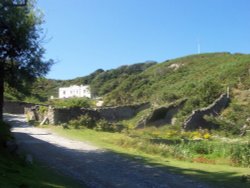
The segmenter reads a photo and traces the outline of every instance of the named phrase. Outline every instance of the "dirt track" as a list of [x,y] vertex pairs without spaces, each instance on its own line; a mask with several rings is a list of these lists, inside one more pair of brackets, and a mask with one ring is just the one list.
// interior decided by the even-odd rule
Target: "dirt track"
[[20,149],[33,156],[35,160],[39,161],[63,174],[69,176],[91,188],[111,188],[115,187],[124,188],[177,188],[181,187],[190,188],[207,188],[209,186],[186,177],[179,175],[169,173],[162,169],[143,164],[119,155],[96,147],[88,143],[78,141],[74,141],[57,135],[44,129],[28,126],[23,115],[9,115],[5,115],[5,120],[9,121],[13,126],[12,131],[13,132]]

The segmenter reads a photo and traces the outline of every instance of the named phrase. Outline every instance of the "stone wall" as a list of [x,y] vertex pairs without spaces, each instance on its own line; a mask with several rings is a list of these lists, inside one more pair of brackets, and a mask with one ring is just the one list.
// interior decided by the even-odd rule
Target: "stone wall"
[[75,119],[80,116],[83,115],[87,114],[92,117],[96,119],[98,119],[100,118],[98,113],[94,110],[93,109],[77,108],[56,108],[50,107],[47,114],[48,120],[50,124],[57,124],[66,123],[70,121],[71,120]]
[[132,105],[122,106],[112,107],[100,108],[96,110],[100,117],[101,118],[105,119],[109,121],[117,121],[127,119],[129,119],[135,116],[138,112],[150,107],[150,104],[148,103],[143,103],[145,104]]
[[167,124],[171,124],[173,118],[176,113],[182,108],[186,101],[187,100],[180,100],[182,101],[175,102],[167,106],[163,106],[155,109],[145,118],[140,121],[136,127],[137,128],[142,128],[146,126],[161,126]]
[[30,108],[36,104],[21,102],[5,101],[4,102],[3,111],[4,113],[17,114],[24,114],[25,112],[25,108]]
[[209,129],[216,128],[217,126],[211,123],[206,121],[204,118],[205,115],[209,115],[216,116],[225,108],[226,108],[229,103],[230,100],[227,94],[222,94],[219,98],[215,100],[212,104],[205,108],[200,109],[193,111],[191,115],[187,118],[183,125],[183,128],[186,130],[192,130],[200,128],[200,127],[203,128]]
[[90,116],[95,119],[104,119],[108,121],[118,121],[126,119],[129,119],[133,117],[140,111],[151,106],[148,102],[143,104],[125,106],[109,107],[95,109],[83,108],[54,108],[50,107],[47,114],[48,119],[50,124],[56,124],[65,123],[82,115],[88,114]]

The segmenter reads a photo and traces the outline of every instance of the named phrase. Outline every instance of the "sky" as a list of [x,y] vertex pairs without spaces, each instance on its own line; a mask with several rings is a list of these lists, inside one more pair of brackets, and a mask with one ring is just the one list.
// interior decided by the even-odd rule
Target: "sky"
[[56,63],[46,77],[56,79],[72,79],[81,76],[87,75],[99,68],[106,70],[116,68],[120,66],[143,62],[153,60],[159,62],[175,58],[198,53],[198,44],[200,44],[200,53],[219,52],[244,53],[250,53],[250,0],[60,0],[37,0],[37,7],[43,11],[45,23],[42,26],[46,35],[46,39],[43,44],[46,51],[45,58],[50,59],[54,59]]

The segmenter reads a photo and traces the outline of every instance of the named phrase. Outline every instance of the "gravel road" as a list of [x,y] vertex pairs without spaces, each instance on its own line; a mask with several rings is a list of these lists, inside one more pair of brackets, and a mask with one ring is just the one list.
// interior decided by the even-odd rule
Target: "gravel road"
[[173,174],[157,167],[146,165],[134,160],[124,157],[112,152],[101,149],[88,143],[72,140],[59,136],[48,130],[29,126],[25,121],[24,115],[15,115],[5,114],[5,120],[9,122],[12,126],[12,131],[16,139],[18,145],[20,149],[30,155],[36,160],[52,168],[65,175],[69,176],[90,188],[177,188],[181,187],[190,188],[208,188],[209,186],[205,184],[191,179],[182,175]]

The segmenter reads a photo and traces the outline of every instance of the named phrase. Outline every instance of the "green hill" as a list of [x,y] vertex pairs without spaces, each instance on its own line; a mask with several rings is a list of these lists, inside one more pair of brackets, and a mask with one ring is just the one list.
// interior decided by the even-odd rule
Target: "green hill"
[[[77,78],[70,80],[62,80],[40,79],[34,84],[32,93],[40,94],[45,98],[51,95],[57,96],[58,88],[75,84],[90,84],[92,93],[96,96],[101,96],[105,98],[106,104],[118,105],[130,103],[135,103],[149,101],[158,104],[172,101],[180,98],[201,95],[209,94],[209,96],[202,96],[205,101],[204,105],[211,102],[215,98],[222,92],[225,91],[227,86],[231,88],[249,89],[249,81],[250,55],[242,54],[218,53],[210,53],[206,54],[193,55],[166,61],[158,64],[154,62],[141,63],[127,66],[122,66],[118,68],[105,71],[101,69],[99,69],[87,76]],[[215,90],[211,97],[209,91],[203,93],[202,89],[208,89]]]
[[122,81],[127,79],[130,75],[136,75],[144,71],[148,68],[156,64],[157,62],[149,61],[144,63],[139,63],[131,65],[126,65],[116,68],[118,69],[113,69],[105,71],[101,69],[95,71],[89,75],[69,80],[56,80],[52,79],[40,78],[33,84],[31,88],[29,88],[30,93],[19,91],[12,88],[6,87],[5,98],[7,100],[19,100],[38,101],[43,102],[48,100],[51,96],[58,97],[58,91],[59,87],[67,87],[71,85],[91,85],[91,91],[94,96],[102,96],[110,92],[119,86]]
[[150,101],[154,103],[161,103],[170,102],[176,99],[185,97],[200,98],[201,96],[202,101],[196,101],[205,105],[209,103],[222,92],[225,91],[227,86],[234,88],[248,89],[250,85],[249,75],[250,63],[250,55],[223,53],[213,53],[209,54],[194,55],[167,61],[153,66],[139,74],[130,76],[130,77],[122,81],[118,87],[114,90],[111,90],[106,97],[106,103],[117,104],[130,103],[142,101]]
[[[182,120],[195,109],[206,106],[212,103],[221,93],[225,92],[227,87],[230,87],[232,101],[231,105],[226,112],[226,116],[230,117],[229,119],[235,122],[240,120],[234,116],[241,116],[242,122],[238,122],[238,124],[242,123],[250,112],[250,110],[247,106],[250,102],[249,90],[250,86],[250,54],[213,53],[193,55],[170,60],[160,63],[150,62],[118,67],[120,68],[105,71],[100,69],[87,76],[69,80],[54,80],[42,78],[38,80],[33,85],[29,99],[38,99],[45,102],[51,95],[57,96],[58,88],[75,84],[90,84],[92,92],[94,96],[103,96],[106,105],[120,105],[144,102],[150,102],[155,106],[164,105],[180,99],[187,99],[184,108],[179,112],[178,116]],[[7,99],[14,96],[18,96],[21,100],[28,96],[19,95],[12,95],[7,91],[5,95]]]
[[[211,53],[205,54],[193,55],[166,61],[158,64],[151,62],[142,63],[126,66],[122,66],[118,68],[105,71],[101,69],[99,69],[89,75],[84,77],[80,77],[70,80],[39,79],[34,84],[31,91],[33,96],[44,100],[52,95],[57,96],[58,90],[59,87],[68,86],[75,84],[90,84],[92,93],[96,96],[104,96],[106,104],[120,105],[130,103],[135,103],[147,101],[159,104],[172,101],[180,98],[187,97],[197,98],[200,94],[203,101],[198,101],[205,104],[209,103],[229,86],[233,88],[248,89],[250,84],[249,78],[250,60],[250,55],[241,54],[219,53]],[[211,96],[211,91],[206,91],[209,89],[214,90]]]
[[226,88],[230,87],[231,101],[230,106],[223,113],[221,117],[214,120],[218,124],[232,124],[231,130],[239,131],[239,127],[243,125],[248,117],[249,117],[250,111],[250,55],[246,54],[214,53],[205,54],[192,55],[163,62],[155,65],[136,75],[132,75],[120,83],[118,87],[105,95],[105,100],[106,104],[117,105],[142,102],[148,101],[155,106],[166,105],[176,100],[187,99],[187,101],[181,111],[176,115],[180,123],[194,110],[198,108],[205,107],[212,103],[219,95],[226,92]]

